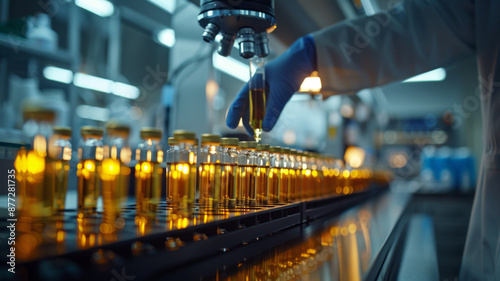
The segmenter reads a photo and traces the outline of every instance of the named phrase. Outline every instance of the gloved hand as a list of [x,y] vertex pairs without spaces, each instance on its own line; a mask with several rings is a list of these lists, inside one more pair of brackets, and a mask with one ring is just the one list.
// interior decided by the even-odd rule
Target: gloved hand
[[[304,79],[317,69],[315,45],[312,35],[307,35],[294,42],[287,51],[277,58],[268,63],[265,68],[266,94],[266,113],[262,125],[264,131],[268,132],[274,127],[285,105],[294,93],[298,91]],[[238,126],[240,118],[243,118],[243,123],[249,134],[253,136],[253,130],[249,124],[249,87],[247,82],[244,87],[241,89],[229,110],[226,121],[228,127],[234,129]]]

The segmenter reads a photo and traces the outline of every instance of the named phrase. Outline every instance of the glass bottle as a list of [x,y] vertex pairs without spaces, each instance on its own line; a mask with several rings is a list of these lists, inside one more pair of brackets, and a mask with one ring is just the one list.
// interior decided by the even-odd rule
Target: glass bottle
[[160,141],[162,136],[162,131],[154,128],[143,128],[140,132],[140,136],[141,140],[136,151],[136,157],[137,163],[135,167],[136,206],[137,213],[141,215],[149,215],[154,216],[156,213],[157,207],[161,199],[161,187],[163,171],[161,164],[163,161],[163,151],[160,145]]
[[126,125],[115,123],[108,123],[106,126],[106,135],[105,144],[103,148],[103,159],[100,177],[102,182],[102,190],[104,213],[113,216],[120,216],[121,206],[126,202],[129,191],[129,179],[131,170],[128,166],[131,160],[131,150],[128,144],[128,139],[130,132],[130,128]]
[[207,134],[203,134],[201,138],[201,145],[199,155],[199,159],[200,165],[199,169],[200,189],[199,202],[200,208],[214,209],[218,207],[221,187],[221,163],[220,146],[221,138],[219,135]]
[[174,139],[178,142],[179,150],[178,163],[172,163],[172,180],[177,181],[173,186],[173,190],[170,191],[172,195],[173,211],[180,213],[190,213],[194,206],[196,189],[197,173],[197,152],[195,149],[195,133],[182,130],[178,130],[174,132]]
[[64,210],[65,206],[67,191],[69,168],[70,170],[69,161],[71,160],[72,150],[72,146],[70,141],[72,130],[68,127],[53,127],[53,135],[49,138],[48,155],[46,165],[45,186],[47,187],[51,186],[54,190],[54,211]]
[[237,204],[244,206],[255,206],[256,202],[255,177],[255,172],[257,165],[257,156],[256,152],[257,142],[253,141],[243,141],[239,143],[240,151],[238,163],[239,183],[236,194],[237,200]]
[[100,170],[103,157],[103,131],[101,128],[90,126],[83,126],[80,131],[82,138],[78,150],[78,156],[79,162],[77,167],[78,185],[78,210],[82,213],[95,213],[98,199],[100,195],[100,182],[98,174],[98,170]]
[[239,147],[239,140],[236,138],[221,138],[221,164],[222,162],[221,171],[222,180],[221,183],[221,205],[225,208],[234,208],[236,205],[236,189],[239,184],[238,173]]
[[301,151],[299,151],[292,149],[291,151],[294,156],[295,164],[295,199],[299,201],[303,200],[302,199],[302,158]]
[[288,148],[281,148],[280,161],[280,165],[279,186],[280,193],[279,202],[281,203],[285,203],[290,201],[291,187],[290,172],[290,168],[289,157],[290,149]]
[[262,130],[262,124],[265,114],[266,106],[265,83],[265,58],[260,58],[256,56],[249,61],[250,65],[250,77],[252,77],[249,81],[249,105],[250,109],[249,124],[253,128],[255,133],[254,137],[257,142],[260,142],[261,138]]
[[19,200],[18,209],[20,216],[35,217],[47,217],[52,215],[54,208],[54,190],[53,186],[47,187],[44,183],[46,168],[47,144],[49,136],[52,134],[52,127],[55,117],[55,113],[53,110],[32,106],[27,106],[23,108],[23,117],[24,121],[23,128],[23,133],[27,140],[27,146],[20,149],[17,154],[14,164],[16,172],[16,179],[18,183],[18,196]]
[[268,185],[268,199],[270,204],[279,203],[280,201],[280,189],[279,191],[280,183],[280,167],[281,155],[280,157],[281,148],[278,146],[273,146],[269,148],[270,153],[269,168]]
[[297,195],[297,169],[296,154],[296,150],[294,149],[290,149],[288,154],[289,166],[289,184],[290,188],[289,201],[293,201],[301,197]]
[[257,199],[256,205],[268,205],[268,181],[269,167],[270,155],[269,153],[270,145],[266,144],[257,144],[257,159],[256,182],[256,195],[257,193],[256,201]]
[[303,152],[302,155],[302,198],[306,199],[313,198],[312,175],[310,159],[310,153],[308,152]]
[[166,152],[166,163],[167,165],[166,170],[167,184],[166,186],[167,190],[166,195],[167,193],[167,203],[172,205],[173,199],[173,191],[178,188],[174,186],[177,184],[177,180],[174,177],[175,170],[175,166],[178,161],[179,155],[179,149],[178,142],[172,137],[168,137],[168,144],[169,148]]

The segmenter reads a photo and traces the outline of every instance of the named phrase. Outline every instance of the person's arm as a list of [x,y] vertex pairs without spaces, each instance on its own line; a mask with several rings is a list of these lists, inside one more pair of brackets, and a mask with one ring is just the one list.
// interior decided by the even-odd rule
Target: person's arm
[[[326,95],[354,93],[362,89],[381,85],[413,76],[441,66],[445,66],[464,57],[472,55],[475,50],[475,27],[474,20],[475,14],[473,0],[407,0],[390,11],[342,22],[299,39],[282,55],[266,65],[267,99],[266,113],[263,123],[263,131],[270,131],[274,126],[283,108],[291,97],[299,88],[304,78],[314,70],[318,70],[322,83],[322,93]],[[236,128],[241,117],[249,133],[252,131],[248,124],[248,85],[245,85],[233,103],[228,113],[226,122],[229,128]]]
[[474,3],[470,0],[408,0],[391,10],[371,16],[363,17],[349,21],[345,21],[314,33],[318,63],[318,71],[323,85],[322,92],[327,95],[342,93],[352,93],[364,88],[372,87],[407,78],[439,67],[448,65],[463,57],[473,55],[475,47]]

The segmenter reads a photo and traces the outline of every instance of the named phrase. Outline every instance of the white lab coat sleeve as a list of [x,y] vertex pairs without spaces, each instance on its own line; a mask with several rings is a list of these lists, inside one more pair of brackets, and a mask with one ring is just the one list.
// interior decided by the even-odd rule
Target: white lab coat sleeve
[[390,10],[370,16],[366,16],[336,24],[312,34],[315,41],[318,72],[322,81],[322,92],[326,95],[352,93],[364,88],[368,88],[407,78],[439,67],[446,66],[463,57],[474,55],[475,49],[474,5],[472,0],[407,0]]

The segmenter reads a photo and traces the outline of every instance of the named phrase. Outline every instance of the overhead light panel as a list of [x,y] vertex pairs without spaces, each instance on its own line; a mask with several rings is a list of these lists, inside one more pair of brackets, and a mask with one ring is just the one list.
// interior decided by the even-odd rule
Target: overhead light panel
[[43,74],[46,79],[62,83],[68,84],[72,82],[75,86],[87,89],[106,93],[130,99],[137,99],[140,95],[140,91],[137,87],[127,84],[119,82],[115,82],[108,79],[98,77],[83,73],[77,73],[73,75],[73,72],[69,70],[51,66],[48,66],[43,69]]
[[73,79],[73,75],[72,71],[65,69],[52,66],[48,66],[44,68],[43,73],[43,74],[46,79],[66,84],[70,84],[71,83]]
[[176,6],[176,0],[150,0],[148,1],[154,4],[160,8],[172,14],[174,13]]
[[104,0],[76,0],[75,3],[76,5],[97,15],[103,17],[107,17],[111,16],[114,12],[114,6],[111,2]]
[[106,79],[86,74],[82,73],[76,73],[74,76],[74,84],[79,87],[88,89],[107,93],[111,93],[111,86],[113,82],[113,81]]
[[173,29],[169,28],[166,28],[159,31],[158,30],[157,37],[158,41],[162,44],[170,48],[174,46],[176,41],[175,35],[175,31]]
[[245,64],[231,57],[224,57],[217,54],[217,52],[214,52],[212,57],[213,63],[214,68],[244,82],[249,82],[250,76],[248,69],[248,65]]
[[97,107],[86,105],[80,105],[76,107],[76,114],[81,118],[104,122],[108,121],[110,116],[110,110],[106,108]]
[[403,81],[403,83],[412,82],[426,82],[439,81],[443,81],[446,77],[446,70],[443,68],[439,68],[434,70],[427,72],[421,74],[410,78]]

